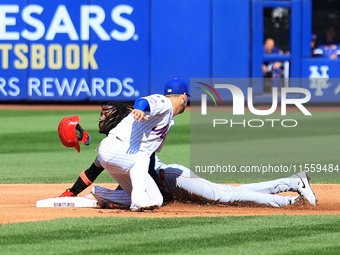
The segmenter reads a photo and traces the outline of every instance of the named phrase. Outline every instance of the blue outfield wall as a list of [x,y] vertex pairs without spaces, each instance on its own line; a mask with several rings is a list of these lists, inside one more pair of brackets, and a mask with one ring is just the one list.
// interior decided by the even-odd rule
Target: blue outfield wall
[[131,100],[143,94],[149,93],[150,73],[150,3],[146,1],[110,1],[106,0],[96,1],[84,1],[80,0],[68,1],[8,1],[0,0],[0,38],[1,60],[0,100],[56,101],[89,101],[121,99],[126,100]]
[[306,59],[302,61],[302,77],[307,77],[310,79],[303,79],[302,86],[310,91],[312,95],[311,102],[321,102],[319,103],[329,102],[331,103],[340,102],[340,80],[339,76],[340,66],[340,60],[316,59]]
[[[262,49],[260,25],[254,23],[257,15],[262,15],[261,8],[269,1],[257,0],[159,0],[155,1],[147,0],[95,0],[91,1],[77,0],[70,1],[60,0],[45,1],[41,0],[0,0],[0,101],[22,100],[33,101],[94,101],[131,100],[153,93],[162,93],[164,84],[175,76],[189,82],[193,78],[248,78],[257,77],[258,69],[255,64],[262,57],[253,53],[254,49]],[[326,80],[338,77],[339,60],[327,60],[311,59],[308,55],[308,47],[311,34],[311,0],[294,0],[290,5],[295,14],[292,20],[293,33],[297,33],[302,26],[303,30],[294,42],[296,51],[292,53],[292,67],[294,77],[315,78],[324,78],[326,82],[297,84],[312,91],[318,91],[311,102],[340,102],[340,95],[336,87],[336,81]],[[263,91],[255,84],[239,84],[245,95],[248,86],[253,86],[258,98]],[[232,100],[232,96],[226,96],[225,100]],[[281,1],[273,1],[275,5]],[[288,1],[282,1],[286,6]]]
[[212,77],[219,78],[250,78],[251,76],[251,25],[251,1],[247,0],[228,1],[222,0],[213,0],[212,37]]
[[173,0],[171,1],[163,0],[151,1],[151,83],[151,93],[162,93],[164,85],[167,81],[176,77],[183,79],[189,83],[191,77],[211,77],[211,53],[212,45],[211,14],[212,0]]

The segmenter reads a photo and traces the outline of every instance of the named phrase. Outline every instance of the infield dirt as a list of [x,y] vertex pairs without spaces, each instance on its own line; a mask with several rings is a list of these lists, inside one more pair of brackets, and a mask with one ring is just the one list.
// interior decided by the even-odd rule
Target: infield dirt
[[[312,184],[312,187],[317,196],[318,202],[317,206],[298,204],[281,208],[276,208],[246,204],[225,205],[221,204],[209,205],[190,202],[171,202],[158,209],[152,211],[136,212],[131,212],[126,208],[119,207],[112,209],[90,208],[36,208],[36,201],[59,195],[73,184],[0,184],[0,190],[2,204],[0,208],[0,224],[51,220],[60,218],[77,217],[203,217],[226,216],[244,216],[267,215],[305,215],[309,214],[322,215],[329,215],[340,214],[340,184]],[[104,183],[106,184],[97,184],[104,187],[114,189],[117,184]],[[89,194],[91,188],[88,188],[79,195]]]

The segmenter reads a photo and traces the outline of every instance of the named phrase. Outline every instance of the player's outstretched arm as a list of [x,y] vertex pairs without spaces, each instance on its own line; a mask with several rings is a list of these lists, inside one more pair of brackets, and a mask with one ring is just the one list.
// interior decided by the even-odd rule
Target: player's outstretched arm
[[65,197],[76,196],[81,192],[91,185],[104,169],[103,167],[97,166],[94,162],[88,169],[83,171],[79,176],[77,180],[71,188],[66,190],[64,193],[59,196],[60,197]]

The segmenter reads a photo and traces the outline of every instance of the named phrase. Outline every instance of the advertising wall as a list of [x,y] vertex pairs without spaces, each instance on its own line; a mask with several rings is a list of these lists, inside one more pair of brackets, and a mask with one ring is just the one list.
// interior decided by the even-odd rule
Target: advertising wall
[[[291,30],[294,37],[292,50],[289,56],[291,78],[338,78],[339,60],[320,60],[305,56],[301,53],[308,50],[311,33],[311,0],[299,1],[223,0],[174,0],[170,1],[130,0],[95,0],[91,1],[77,0],[70,1],[60,0],[43,1],[39,0],[26,1],[22,0],[0,0],[0,101],[95,101],[130,100],[153,93],[162,93],[164,85],[167,81],[176,77],[185,80],[189,84],[191,78],[260,78],[262,74],[261,67],[263,43],[263,31],[253,17],[261,17],[267,5],[278,7],[281,3],[286,7],[292,9]],[[316,85],[311,81],[296,85],[309,89],[312,93],[312,102],[340,102],[340,97],[334,80],[322,85],[323,94],[313,95]],[[266,101],[262,85],[254,85],[255,101],[262,102]],[[244,94],[249,84],[239,85]],[[227,96],[224,100],[232,100],[231,96]]]
[[72,1],[14,1],[1,1],[0,12],[0,40],[1,62],[0,95],[1,100],[54,100],[58,101],[67,100],[103,100],[108,98],[123,99],[135,98],[142,94],[148,93],[150,53],[149,1],[94,1],[90,2],[78,0]]

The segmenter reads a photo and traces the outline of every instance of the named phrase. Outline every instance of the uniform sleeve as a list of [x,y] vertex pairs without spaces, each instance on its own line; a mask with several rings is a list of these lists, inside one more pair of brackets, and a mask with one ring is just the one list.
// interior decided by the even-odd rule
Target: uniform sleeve
[[148,100],[147,100],[143,98],[140,98],[136,100],[134,105],[134,109],[138,109],[145,112],[146,111],[150,111],[150,108]]
[[170,99],[162,95],[156,94],[155,95],[151,95],[147,97],[143,97],[142,99],[146,99],[148,101],[150,109],[150,113],[146,115],[153,116],[166,113],[167,112],[172,111],[172,103]]

